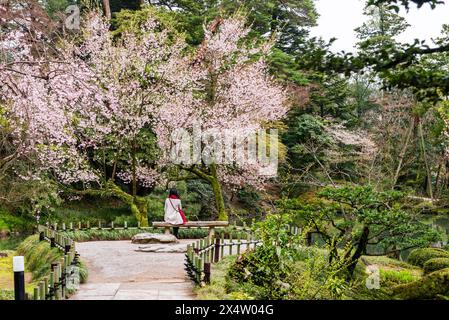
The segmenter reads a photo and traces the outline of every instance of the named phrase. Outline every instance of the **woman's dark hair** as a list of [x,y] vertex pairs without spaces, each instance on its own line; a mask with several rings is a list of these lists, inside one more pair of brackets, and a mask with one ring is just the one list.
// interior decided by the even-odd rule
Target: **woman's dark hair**
[[178,197],[178,198],[180,197],[179,193],[176,188],[173,188],[169,190],[169,196],[173,196],[173,195]]

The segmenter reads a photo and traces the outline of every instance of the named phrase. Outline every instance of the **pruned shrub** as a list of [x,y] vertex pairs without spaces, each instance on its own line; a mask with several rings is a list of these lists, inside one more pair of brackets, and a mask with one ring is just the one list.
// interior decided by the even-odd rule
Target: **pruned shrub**
[[444,269],[449,268],[449,258],[433,258],[424,263],[423,269],[426,274],[436,271]]
[[422,248],[420,249],[416,249],[411,252],[408,258],[408,263],[409,263],[415,266],[423,267],[425,263],[429,260],[436,258],[449,258],[449,252],[443,249],[435,248]]

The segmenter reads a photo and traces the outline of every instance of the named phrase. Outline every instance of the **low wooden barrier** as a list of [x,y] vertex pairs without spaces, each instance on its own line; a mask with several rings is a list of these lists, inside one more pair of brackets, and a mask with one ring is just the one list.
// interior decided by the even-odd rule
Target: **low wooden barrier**
[[33,300],[60,300],[68,298],[67,281],[72,274],[73,270],[72,266],[79,266],[79,255],[76,251],[74,241],[66,236],[47,226],[38,225],[39,241],[48,241],[51,247],[55,247],[64,252],[64,256],[58,262],[51,264],[51,272],[39,282],[38,286],[34,288],[33,296],[27,298]]
[[219,262],[223,257],[235,254],[239,255],[244,249],[245,251],[255,249],[261,241],[255,238],[254,234],[252,232],[248,232],[245,228],[233,227],[235,228],[227,232],[223,231],[213,237],[207,237],[187,246],[185,269],[190,279],[200,285],[210,283],[211,277],[211,264]]

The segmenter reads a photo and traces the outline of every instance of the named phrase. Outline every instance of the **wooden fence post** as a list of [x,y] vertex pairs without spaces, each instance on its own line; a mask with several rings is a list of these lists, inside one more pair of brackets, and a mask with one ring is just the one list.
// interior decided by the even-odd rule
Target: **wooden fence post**
[[39,296],[40,300],[45,300],[45,293],[44,282],[42,281],[40,282],[39,283]]
[[46,301],[49,295],[49,280],[48,276],[44,278],[44,293],[45,299]]
[[[53,300],[55,299],[55,272],[53,271],[50,272],[49,283],[49,289],[50,299]],[[54,270],[53,268],[52,266],[52,270]]]
[[230,240],[229,238],[230,241],[229,246],[229,255],[232,255],[233,243],[233,237],[232,230],[229,234],[230,238],[229,236]]
[[220,256],[220,238],[216,238],[215,240],[215,244],[214,261],[215,263],[219,262]]
[[206,284],[210,284],[211,276],[211,263],[207,262],[205,263],[204,264],[204,280]]
[[237,255],[240,255],[241,241],[241,234],[242,233],[238,232],[237,237]]

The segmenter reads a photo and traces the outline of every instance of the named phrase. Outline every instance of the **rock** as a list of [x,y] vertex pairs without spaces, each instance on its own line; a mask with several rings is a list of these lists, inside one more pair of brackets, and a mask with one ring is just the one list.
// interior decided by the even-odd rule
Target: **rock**
[[178,243],[178,239],[174,236],[172,235],[162,234],[158,234],[142,233],[136,235],[132,237],[132,243],[143,244],[158,244],[162,243],[164,244],[173,243]]
[[138,249],[134,251],[143,252],[164,253],[183,253],[187,252],[187,246],[184,244],[173,244],[165,245],[161,244],[163,245],[158,245],[140,246],[139,249]]

